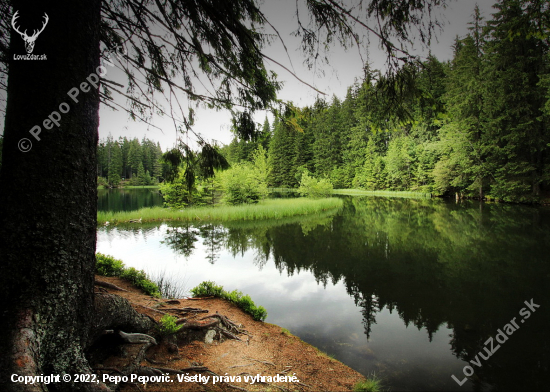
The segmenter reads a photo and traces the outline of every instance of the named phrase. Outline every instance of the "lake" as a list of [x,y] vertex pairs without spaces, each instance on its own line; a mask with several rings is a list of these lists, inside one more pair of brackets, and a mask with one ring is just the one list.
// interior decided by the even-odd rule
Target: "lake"
[[[367,376],[375,373],[390,390],[548,390],[550,339],[547,332],[550,319],[550,208],[472,202],[366,197],[345,197],[345,208],[337,214],[276,221],[223,224],[146,224],[98,228],[97,250],[123,260],[126,265],[142,269],[154,277],[164,274],[186,292],[204,280],[213,280],[228,290],[239,289],[268,310],[267,322],[277,324]],[[527,319],[525,300],[533,308]],[[490,337],[495,351],[491,356]],[[499,335],[499,331],[508,331],[510,335]]]
[[115,212],[141,209],[145,207],[159,206],[163,206],[163,199],[158,189],[150,188],[138,188],[122,189],[119,188],[115,189],[98,189],[98,211],[111,211]]

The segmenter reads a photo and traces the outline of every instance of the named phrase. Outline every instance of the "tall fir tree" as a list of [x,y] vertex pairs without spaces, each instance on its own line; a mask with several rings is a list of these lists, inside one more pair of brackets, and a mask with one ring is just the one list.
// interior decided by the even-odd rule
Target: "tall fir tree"
[[534,33],[538,30],[526,11],[526,5],[532,2],[521,0],[501,0],[494,6],[498,10],[488,24],[487,63],[482,76],[486,80],[485,97],[486,132],[488,159],[494,168],[491,194],[503,200],[516,201],[528,201],[539,197],[544,175],[543,171],[547,155],[548,133],[548,117],[542,110],[545,103],[545,92],[540,83],[541,78],[548,74],[547,58],[548,54],[548,46],[546,40],[538,39]]

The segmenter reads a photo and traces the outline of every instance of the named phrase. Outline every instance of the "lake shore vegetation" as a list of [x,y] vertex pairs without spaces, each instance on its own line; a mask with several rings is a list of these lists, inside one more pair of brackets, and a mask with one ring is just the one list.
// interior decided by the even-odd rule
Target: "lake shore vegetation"
[[174,209],[158,207],[146,208],[134,211],[117,212],[99,211],[97,219],[98,225],[109,225],[121,223],[133,223],[161,221],[243,221],[284,218],[299,215],[317,214],[325,211],[341,209],[343,205],[343,200],[336,198],[315,199],[303,198],[296,198],[292,199],[268,199],[255,204],[249,204],[236,206],[224,205],[209,207],[191,207],[178,210]]
[[265,308],[261,306],[256,306],[249,295],[243,295],[243,293],[237,290],[229,292],[225,291],[222,286],[218,285],[211,281],[204,281],[190,290],[194,297],[215,297],[224,299],[236,305],[246,313],[251,315],[255,321],[264,321],[267,316],[267,312]]
[[162,297],[159,288],[156,283],[154,283],[144,271],[136,269],[132,267],[125,267],[123,262],[109,255],[105,255],[101,253],[96,253],[96,264],[95,271],[98,275],[110,277],[119,277],[131,283],[136,287],[142,290],[146,294],[158,298]]
[[[120,182],[119,178],[130,178],[137,186],[161,180],[173,187],[179,182],[190,192],[185,205],[213,204],[216,193],[228,204],[254,203],[266,197],[268,188],[305,189],[303,181],[309,182],[310,190],[302,194],[314,195],[320,183],[339,189],[359,189],[377,196],[397,196],[380,192],[412,192],[410,196],[421,194],[506,202],[547,203],[550,198],[550,147],[549,114],[550,68],[547,63],[548,46],[529,30],[535,28],[527,10],[503,2],[491,19],[484,19],[477,6],[473,11],[470,33],[454,42],[452,58],[444,62],[431,55],[425,61],[403,67],[397,77],[414,77],[417,82],[398,107],[385,100],[383,92],[389,83],[378,70],[366,68],[364,79],[349,87],[345,97],[319,98],[313,105],[305,107],[289,106],[285,111],[277,112],[271,125],[266,117],[262,126],[252,125],[256,137],[242,136],[234,129],[235,138],[226,146],[201,149],[195,152],[185,148],[181,152],[161,155],[153,141],[104,140],[97,151],[101,162],[98,174],[108,186]],[[522,24],[525,31],[511,41],[508,33],[511,23]],[[165,189],[169,205],[179,208],[183,206]],[[507,63],[514,64],[501,74],[499,70]]]

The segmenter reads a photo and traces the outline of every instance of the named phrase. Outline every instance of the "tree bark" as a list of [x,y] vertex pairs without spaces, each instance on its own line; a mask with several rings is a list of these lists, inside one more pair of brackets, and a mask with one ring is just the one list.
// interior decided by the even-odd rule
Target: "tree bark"
[[[99,102],[97,89],[91,88],[87,93],[80,91],[77,103],[66,94],[73,88],[78,88],[99,67],[100,0],[75,1],[70,0],[42,1],[12,1],[13,12],[18,11],[20,30],[30,32],[41,27],[45,12],[50,20],[37,39],[33,55],[47,54],[47,60],[15,60],[13,56],[25,54],[23,39],[13,31],[11,36],[2,168],[0,178],[0,326],[3,336],[0,342],[0,391],[43,391],[106,390],[103,384],[79,384],[68,382],[28,385],[11,382],[11,375],[35,375],[91,373],[83,352],[93,311],[93,288],[96,233],[96,154]],[[27,152],[20,151],[18,144],[22,138],[29,139],[33,147]],[[59,127],[45,121],[55,110],[59,115]],[[36,125],[42,130],[36,138],[28,132]],[[19,147],[29,147],[27,141]]]

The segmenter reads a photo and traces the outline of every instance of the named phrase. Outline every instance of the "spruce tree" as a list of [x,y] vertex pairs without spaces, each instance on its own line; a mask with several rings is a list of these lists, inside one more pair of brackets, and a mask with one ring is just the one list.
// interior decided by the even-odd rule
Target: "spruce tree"
[[486,81],[485,98],[486,134],[486,147],[493,170],[491,193],[494,197],[511,201],[529,201],[539,196],[544,174],[543,172],[548,140],[547,117],[542,110],[546,101],[545,92],[540,83],[541,77],[548,74],[547,58],[548,48],[546,41],[536,37],[536,20],[531,20],[526,10],[529,1],[511,0],[501,0],[495,6],[498,11],[488,25],[487,58],[483,76]]

